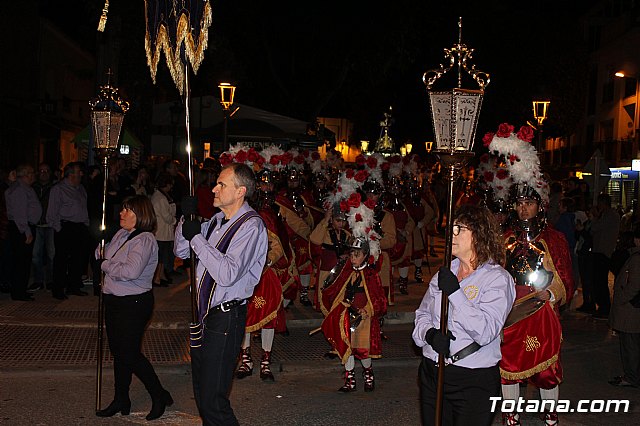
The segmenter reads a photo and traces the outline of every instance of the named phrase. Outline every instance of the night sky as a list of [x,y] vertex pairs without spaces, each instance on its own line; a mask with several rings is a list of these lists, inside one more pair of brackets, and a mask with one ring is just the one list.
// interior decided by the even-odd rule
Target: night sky
[[[444,2],[401,0],[379,6],[372,2],[304,1],[267,2],[256,0],[213,2],[213,20],[206,57],[198,74],[193,80],[192,96],[216,94],[218,81],[230,81],[238,86],[235,101],[305,120],[311,120],[317,116],[350,118],[355,124],[355,140],[377,137],[383,112],[393,105],[395,122],[391,135],[397,140],[423,141],[432,136],[425,88],[421,79],[424,71],[437,67],[444,59],[443,50],[457,42],[457,16],[463,19],[462,42],[475,50],[471,64],[491,74],[491,82],[487,88],[477,135],[494,130],[501,121],[519,126],[532,119],[531,100],[538,95],[550,96],[552,104],[546,130],[552,134],[571,134],[582,108],[587,58],[580,18],[595,1],[540,0],[536,1],[472,1]],[[149,92],[157,100],[178,100],[178,94],[170,79],[165,64],[160,64],[157,84],[152,86],[144,51],[144,0],[110,0],[108,30],[116,18],[121,19],[120,44],[126,47],[120,57],[120,85],[131,97],[136,90]],[[100,0],[68,0],[64,2],[41,0],[41,14],[56,23],[89,52],[96,53],[96,25],[104,2]],[[456,68],[437,88],[454,87]],[[463,88],[478,88],[472,81],[463,80]]]

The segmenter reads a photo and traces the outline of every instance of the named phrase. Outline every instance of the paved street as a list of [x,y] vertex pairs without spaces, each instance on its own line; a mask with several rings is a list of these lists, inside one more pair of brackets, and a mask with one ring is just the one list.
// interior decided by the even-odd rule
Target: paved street
[[[416,425],[420,424],[416,373],[420,358],[411,340],[413,314],[427,285],[409,284],[410,296],[396,295],[396,305],[391,307],[384,329],[387,339],[383,344],[383,359],[375,361],[376,391],[368,394],[362,391],[361,366],[357,363],[358,392],[344,395],[336,391],[342,385],[342,369],[338,361],[322,358],[328,347],[321,333],[309,336],[309,331],[319,326],[321,315],[296,303],[287,313],[290,336],[276,336],[273,350],[275,383],[262,383],[255,368],[253,377],[235,381],[231,398],[240,423],[250,425],[317,425],[349,423],[359,425]],[[150,399],[136,378],[131,388],[132,414],[105,419],[95,418],[96,313],[97,296],[72,297],[65,301],[57,301],[45,290],[36,293],[36,302],[14,302],[4,293],[0,297],[0,423],[11,425],[116,425],[147,423],[144,417],[150,408]],[[566,380],[561,386],[560,397],[571,401],[573,407],[582,399],[627,399],[631,401],[630,414],[597,414],[573,413],[561,414],[561,424],[575,425],[640,424],[640,389],[610,387],[606,380],[620,373],[617,337],[608,330],[606,323],[570,310],[563,314],[564,339],[562,356]],[[192,395],[186,329],[190,317],[188,284],[184,274],[180,283],[156,290],[156,310],[144,344],[144,351],[156,367],[163,383],[172,394],[176,402],[156,424],[191,425],[199,424]],[[112,363],[105,348],[102,401],[104,406],[110,402],[112,395]],[[534,413],[523,416],[524,425],[543,424]],[[260,357],[259,340],[252,345],[254,361]],[[532,399],[538,398],[533,389],[523,389],[522,394]],[[436,271],[441,258],[430,258],[432,272]],[[498,415],[494,424],[500,424]]]

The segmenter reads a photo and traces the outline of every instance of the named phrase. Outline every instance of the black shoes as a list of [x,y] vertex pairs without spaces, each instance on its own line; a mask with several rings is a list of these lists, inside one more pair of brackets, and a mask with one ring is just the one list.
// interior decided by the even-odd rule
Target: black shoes
[[151,410],[146,417],[147,421],[155,420],[163,415],[167,406],[171,406],[174,402],[169,392],[163,389],[159,397],[156,398],[152,398],[152,406]]
[[130,415],[131,401],[120,402],[115,400],[110,403],[110,404],[106,409],[96,411],[96,416],[101,417],[111,417],[119,412],[123,415]]

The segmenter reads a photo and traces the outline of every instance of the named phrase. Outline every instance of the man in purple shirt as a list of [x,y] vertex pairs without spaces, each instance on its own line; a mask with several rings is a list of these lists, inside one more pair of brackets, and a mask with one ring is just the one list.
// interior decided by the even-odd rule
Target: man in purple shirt
[[88,230],[89,220],[87,206],[87,193],[81,182],[83,174],[81,162],[73,162],[66,165],[63,172],[65,177],[50,189],[46,221],[54,230],[54,240],[55,250],[53,274],[53,297],[60,300],[66,299],[65,290],[66,286],[66,294],[84,296],[88,294],[80,289],[83,287],[82,275],[88,260],[88,245],[89,237]]
[[[255,189],[255,178],[251,169],[245,164],[231,163],[223,169],[214,188],[214,205],[222,211],[214,215],[210,221],[202,224],[195,220],[181,221],[176,228],[174,254],[183,259],[188,259],[190,246],[197,257],[196,279],[198,283],[198,316],[203,330],[199,339],[192,338],[191,353],[194,394],[197,406],[204,425],[237,425],[238,423],[228,398],[236,362],[244,335],[247,309],[246,303],[259,281],[266,262],[268,243],[266,227],[258,214],[247,204],[246,199],[250,199]],[[182,202],[184,214],[196,214],[197,201],[190,197]]]
[[9,239],[14,259],[14,265],[11,289],[12,300],[33,301],[33,297],[26,292],[29,279],[35,233],[35,226],[38,222],[42,213],[41,205],[35,192],[31,186],[35,180],[35,175],[33,167],[29,165],[21,165],[16,168],[16,180],[5,192],[5,197],[7,209]]

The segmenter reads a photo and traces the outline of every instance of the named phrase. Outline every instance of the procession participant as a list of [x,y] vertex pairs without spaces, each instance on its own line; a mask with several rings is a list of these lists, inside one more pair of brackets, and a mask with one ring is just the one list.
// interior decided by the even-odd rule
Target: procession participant
[[196,220],[181,221],[177,226],[174,253],[183,260],[189,257],[189,248],[193,250],[198,259],[196,274],[198,285],[198,312],[199,326],[192,329],[191,351],[194,394],[199,413],[205,425],[220,424],[238,424],[228,397],[237,359],[245,331],[247,310],[246,301],[251,295],[260,278],[267,257],[268,241],[266,228],[258,213],[249,206],[246,200],[251,198],[255,189],[255,178],[252,170],[246,164],[232,163],[223,168],[213,189],[215,195],[214,206],[220,208],[221,212],[215,214],[210,221],[201,224]]
[[[311,232],[311,225],[312,221],[310,213],[299,194],[300,180],[299,172],[292,167],[285,175],[287,180],[287,187],[281,190],[276,197],[276,202],[280,209],[280,214],[286,226],[290,242],[295,252],[296,264],[300,277],[301,286],[300,297],[301,304],[305,306],[313,305],[308,296],[308,292],[312,270],[311,257],[309,251],[309,236]],[[285,300],[294,300],[296,288],[292,288],[293,291],[289,294],[285,294]]]
[[[453,219],[452,238],[452,254],[455,258],[449,267],[443,265],[431,280],[427,291],[416,312],[415,325],[412,335],[415,344],[422,349],[423,358],[419,370],[419,380],[421,392],[422,422],[426,425],[434,424],[439,355],[444,355],[445,363],[443,407],[442,417],[444,425],[491,425],[493,417],[490,398],[498,396],[500,391],[500,376],[498,364],[500,357],[500,334],[515,297],[513,279],[504,268],[505,252],[499,227],[491,213],[483,206],[465,205],[458,208]],[[449,297],[449,308],[446,335],[440,330],[441,304],[442,297]]]
[[42,207],[35,191],[32,186],[35,181],[35,174],[34,169],[31,165],[23,164],[15,168],[16,179],[5,191],[4,196],[8,221],[8,233],[11,250],[15,259],[11,281],[11,300],[34,301],[34,297],[27,292],[31,269],[32,256],[36,231],[36,226],[42,215]]
[[398,283],[400,294],[408,295],[408,274],[411,254],[413,250],[412,240],[411,238],[415,225],[414,219],[409,216],[407,208],[401,201],[401,186],[398,177],[394,177],[391,182],[390,189],[388,193],[389,201],[387,204],[387,208],[392,214],[395,224],[396,243],[389,252],[392,268],[397,268],[399,277]]
[[267,229],[268,241],[267,263],[262,273],[260,280],[247,304],[247,318],[240,362],[235,374],[239,380],[252,375],[254,366],[251,354],[251,333],[261,330],[261,343],[263,351],[260,364],[260,378],[264,381],[274,381],[275,379],[270,368],[273,343],[276,332],[286,333],[286,320],[282,304],[283,298],[283,288],[287,287],[297,279],[297,270],[295,266],[294,257],[284,225],[274,209],[273,179],[270,170],[262,169],[257,175],[257,189],[252,205],[262,218]]
[[326,210],[324,218],[316,227],[310,235],[310,243],[312,250],[318,252],[319,263],[317,295],[317,305],[324,315],[328,313],[327,309],[321,304],[322,298],[321,294],[325,281],[334,267],[339,263],[344,263],[348,254],[347,242],[351,234],[346,228],[346,215],[341,209],[339,203],[334,203],[332,207]]
[[[129,392],[133,374],[139,378],[152,398],[152,407],[145,419],[153,420],[162,416],[167,406],[172,405],[174,401],[170,394],[162,385],[152,365],[140,350],[146,327],[153,313],[154,300],[152,286],[152,282],[158,261],[158,245],[153,234],[157,221],[151,201],[144,195],[134,195],[123,200],[120,215],[120,229],[105,247],[104,251],[105,259],[99,259],[100,267],[105,274],[103,291],[104,295],[105,319],[109,347],[114,359],[114,399],[107,408],[95,412],[97,417],[110,417],[119,412],[123,415],[129,415],[131,406]],[[100,249],[96,248],[96,259],[100,254]]]
[[405,186],[403,202],[409,216],[416,223],[412,233],[410,234],[412,250],[410,258],[415,267],[414,278],[417,283],[423,283],[422,271],[422,267],[424,256],[428,255],[427,251],[429,235],[426,232],[425,223],[432,222],[432,226],[434,226],[435,213],[426,201],[421,195],[417,180],[413,176],[405,180]]
[[356,382],[354,370],[356,357],[361,361],[363,368],[364,388],[365,392],[374,391],[375,385],[372,358],[380,358],[382,354],[380,326],[380,319],[386,312],[386,300],[378,274],[368,263],[371,254],[368,234],[350,238],[349,247],[349,257],[336,279],[322,294],[323,304],[330,307],[321,327],[325,337],[338,355],[345,369],[344,383],[339,392],[352,392],[356,390]]
[[[536,149],[530,144],[534,134],[530,127],[524,126],[515,134],[513,126],[504,123],[500,125],[497,133],[488,135],[483,139],[490,151],[503,155],[512,181],[511,198],[515,205],[515,217],[505,235],[507,258],[506,267],[516,281],[516,302],[504,329],[500,367],[503,398],[507,400],[519,400],[519,383],[531,383],[539,389],[543,403],[548,400],[557,401],[559,396],[559,386],[563,377],[562,367],[559,359],[562,333],[559,317],[559,307],[569,302],[573,292],[573,280],[571,258],[564,234],[547,225],[545,219],[545,208],[548,201],[548,186],[541,173]],[[520,425],[519,413],[505,413],[505,422],[509,425]],[[557,412],[545,412],[545,425],[558,425]]]

